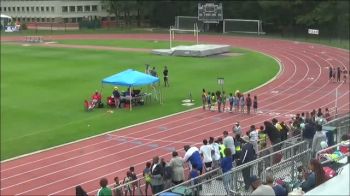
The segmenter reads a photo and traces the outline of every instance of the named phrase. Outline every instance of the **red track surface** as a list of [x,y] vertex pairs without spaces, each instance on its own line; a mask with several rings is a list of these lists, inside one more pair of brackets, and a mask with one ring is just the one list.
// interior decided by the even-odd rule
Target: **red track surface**
[[[154,155],[164,156],[166,160],[170,160],[170,152],[176,148],[183,156],[182,145],[199,143],[210,136],[221,136],[223,130],[230,130],[234,121],[240,121],[245,130],[252,124],[261,125],[264,120],[273,118],[286,119],[292,114],[303,111],[326,107],[333,108],[335,104],[335,88],[339,89],[338,109],[344,111],[349,111],[349,84],[333,83],[328,81],[328,65],[346,67],[349,71],[349,51],[313,44],[278,40],[251,38],[220,36],[212,36],[202,35],[199,41],[208,43],[229,44],[233,46],[251,49],[273,56],[281,62],[283,68],[279,76],[272,82],[267,85],[256,90],[252,94],[258,94],[260,110],[264,113],[257,115],[243,115],[239,114],[210,112],[199,109],[165,118],[126,129],[106,135],[57,148],[14,160],[1,163],[1,195],[47,195],[51,194],[58,195],[74,195],[75,185],[81,185],[91,194],[96,194],[100,177],[107,177],[111,184],[115,175],[122,179],[130,166],[135,166],[137,173],[141,173],[146,161],[150,161]],[[138,39],[167,40],[168,35],[151,34],[141,35],[133,34],[131,35],[71,35],[51,36],[43,39]],[[180,35],[175,39],[182,40],[192,40],[193,36]],[[2,41],[6,40],[23,39],[18,37],[2,37]]]

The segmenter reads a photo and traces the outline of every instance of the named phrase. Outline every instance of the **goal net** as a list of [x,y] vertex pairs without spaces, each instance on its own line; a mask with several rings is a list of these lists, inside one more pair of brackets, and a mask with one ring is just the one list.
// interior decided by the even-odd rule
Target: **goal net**
[[237,33],[245,33],[261,35],[261,34],[265,34],[262,29],[262,21],[260,20],[254,20],[236,19],[224,19],[223,22],[223,33],[228,33],[232,32]]
[[189,30],[193,30],[194,25],[197,25],[198,27],[198,29],[202,29],[203,25],[203,22],[198,20],[198,17],[194,16],[176,16],[175,19],[175,24],[174,28],[179,29]]

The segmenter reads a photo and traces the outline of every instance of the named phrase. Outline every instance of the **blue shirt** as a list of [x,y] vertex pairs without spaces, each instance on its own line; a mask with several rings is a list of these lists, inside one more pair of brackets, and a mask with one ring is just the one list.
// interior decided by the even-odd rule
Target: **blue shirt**
[[276,196],[287,196],[288,194],[286,190],[283,186],[279,185],[275,185],[277,186],[272,187],[274,191]]
[[199,170],[203,169],[202,168],[202,161],[200,153],[197,151],[196,151],[189,157],[188,161],[189,160],[192,166]]
[[221,166],[223,173],[225,173],[229,171],[233,168],[232,161],[233,163],[232,158],[233,157],[225,157],[221,162]]

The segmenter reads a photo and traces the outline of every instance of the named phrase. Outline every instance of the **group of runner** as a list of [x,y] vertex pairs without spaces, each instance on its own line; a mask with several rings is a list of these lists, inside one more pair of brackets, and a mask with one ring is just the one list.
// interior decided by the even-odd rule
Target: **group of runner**
[[342,70],[340,67],[334,68],[333,69],[330,65],[329,67],[329,80],[333,82],[341,82],[342,75],[343,77],[343,82],[345,83],[347,82],[347,78],[348,72],[345,68],[344,66]]
[[253,108],[253,110],[256,114],[258,107],[258,102],[256,94],[253,98],[252,98],[249,92],[246,96],[244,94],[239,92],[239,90],[237,90],[233,93],[226,94],[225,91],[207,92],[204,88],[202,91],[202,106],[203,110],[207,109],[214,112],[216,107],[218,112],[238,112],[250,114],[251,108]]

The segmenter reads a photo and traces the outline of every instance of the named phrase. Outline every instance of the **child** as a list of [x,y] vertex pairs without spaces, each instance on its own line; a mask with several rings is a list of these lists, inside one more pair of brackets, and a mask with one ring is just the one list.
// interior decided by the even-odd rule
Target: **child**
[[132,195],[131,185],[130,183],[132,180],[131,174],[132,175],[130,171],[127,171],[126,176],[123,181],[123,183],[125,186],[124,185],[125,189],[125,194],[123,195],[127,196],[129,191],[130,195]]
[[257,112],[258,105],[257,96],[254,96],[253,103],[253,109],[256,114]]
[[146,164],[146,168],[143,170],[143,174],[145,181],[145,195],[147,195],[148,191],[148,187],[150,186],[151,182],[151,162],[147,162]]
[[229,99],[230,111],[232,114],[233,102],[233,97],[232,93],[229,94]]
[[114,178],[115,183],[114,188],[114,195],[117,196],[122,196],[122,187],[120,187],[121,184],[119,182],[119,178],[117,177]]

